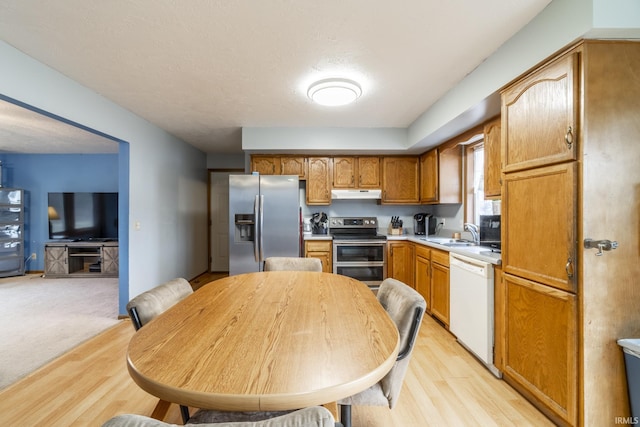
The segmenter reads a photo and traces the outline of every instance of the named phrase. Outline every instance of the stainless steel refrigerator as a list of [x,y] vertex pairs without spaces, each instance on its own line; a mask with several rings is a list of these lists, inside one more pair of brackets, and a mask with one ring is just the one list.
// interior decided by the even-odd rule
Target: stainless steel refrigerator
[[229,275],[262,271],[265,258],[275,256],[299,257],[300,251],[299,178],[294,175],[229,175]]

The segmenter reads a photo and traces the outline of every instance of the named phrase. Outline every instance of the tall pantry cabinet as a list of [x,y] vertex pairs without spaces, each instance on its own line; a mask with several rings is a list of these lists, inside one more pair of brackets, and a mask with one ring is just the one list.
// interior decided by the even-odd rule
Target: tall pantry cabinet
[[[560,425],[611,425],[616,417],[629,415],[623,357],[615,340],[627,337],[640,337],[640,267],[638,261],[640,241],[640,93],[640,42],[590,40],[584,41],[550,60],[504,89],[502,93],[502,136],[503,294],[498,299],[504,301],[502,354],[504,378]],[[597,250],[584,248],[583,241],[587,239],[618,241],[618,249],[597,256]]]

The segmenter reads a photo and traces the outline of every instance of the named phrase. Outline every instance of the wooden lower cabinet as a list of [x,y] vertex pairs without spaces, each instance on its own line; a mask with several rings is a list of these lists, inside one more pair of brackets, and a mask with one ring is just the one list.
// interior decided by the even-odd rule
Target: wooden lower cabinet
[[503,274],[505,306],[504,317],[504,379],[527,397],[539,401],[544,412],[558,424],[577,425],[577,392],[578,388],[577,369],[578,354],[577,327],[577,299],[574,294],[511,275]]
[[448,327],[449,326],[450,304],[450,286],[449,282],[450,276],[449,271],[449,255],[447,251],[431,250],[431,314],[436,318],[442,322]]
[[422,295],[426,302],[426,309],[427,313],[431,313],[431,250],[427,247],[417,244],[416,246],[415,269],[415,289]]
[[305,240],[305,257],[310,257],[320,259],[321,263],[322,261],[323,272],[331,273],[333,272],[332,261],[332,240]]
[[387,244],[388,253],[387,262],[387,276],[393,278],[402,282],[415,289],[414,277],[415,249],[414,243],[406,241],[392,241]]

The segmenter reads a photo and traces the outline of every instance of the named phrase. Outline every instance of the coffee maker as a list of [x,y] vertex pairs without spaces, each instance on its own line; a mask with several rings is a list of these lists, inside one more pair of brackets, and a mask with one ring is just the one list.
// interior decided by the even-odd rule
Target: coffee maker
[[432,215],[428,213],[419,213],[414,215],[414,235],[426,235],[428,230],[431,234],[434,233],[430,231],[430,220],[432,217]]

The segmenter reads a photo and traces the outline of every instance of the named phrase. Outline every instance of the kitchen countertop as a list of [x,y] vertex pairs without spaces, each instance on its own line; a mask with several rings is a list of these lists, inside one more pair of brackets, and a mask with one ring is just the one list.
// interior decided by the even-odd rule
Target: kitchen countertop
[[304,233],[303,237],[305,241],[306,240],[332,240],[332,236],[328,234],[318,234]]
[[[445,242],[452,239],[441,237],[435,237],[431,236],[430,238],[438,241],[426,241],[424,236],[420,236],[405,234],[403,235],[387,235],[387,241],[409,241],[443,251],[456,253],[465,256],[496,265],[501,265],[501,253],[493,252],[491,247],[477,246],[471,246],[449,247],[438,242]],[[304,234],[304,240],[332,240],[331,234]]]
[[405,240],[420,244],[436,249],[448,252],[451,252],[496,265],[501,265],[501,254],[497,252],[493,252],[492,248],[483,246],[466,246],[452,247],[446,246],[438,242],[444,242],[454,240],[450,238],[429,236],[429,239],[433,239],[435,241],[427,241],[425,236],[406,235],[387,235],[387,241],[398,241]]

